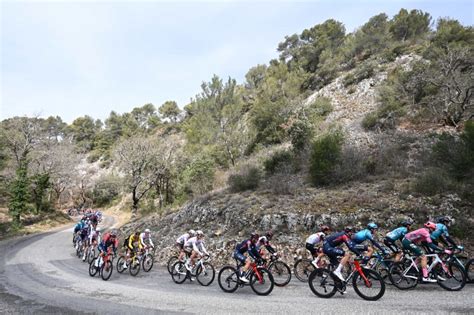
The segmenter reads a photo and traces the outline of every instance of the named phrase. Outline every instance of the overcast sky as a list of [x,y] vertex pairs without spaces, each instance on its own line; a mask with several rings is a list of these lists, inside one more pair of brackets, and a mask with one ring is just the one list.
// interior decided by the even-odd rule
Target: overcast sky
[[201,81],[209,81],[214,73],[224,78],[230,76],[242,82],[247,71],[253,66],[267,63],[278,55],[276,48],[286,35],[291,35],[331,18],[342,21],[350,32],[364,23],[372,16],[385,11],[391,18],[401,8],[426,10],[435,18],[448,16],[459,20],[466,25],[473,25],[473,1],[352,1],[181,1],[76,1],[72,3],[64,1],[1,1],[1,40],[0,119],[16,116],[59,116],[68,123],[80,116],[88,115],[104,120],[112,110],[121,113],[130,111],[135,107],[150,103],[158,107],[168,100],[176,100],[181,108],[199,92]]

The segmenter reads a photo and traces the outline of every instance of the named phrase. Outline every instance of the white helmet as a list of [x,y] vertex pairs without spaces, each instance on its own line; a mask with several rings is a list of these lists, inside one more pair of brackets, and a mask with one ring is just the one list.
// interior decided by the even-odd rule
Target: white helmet
[[151,233],[150,228],[149,230],[148,228],[143,231],[146,233]]
[[203,231],[199,230],[197,230],[196,233],[197,236],[204,236],[204,235]]
[[195,235],[196,233],[196,231],[192,229],[191,229],[187,232],[191,235]]

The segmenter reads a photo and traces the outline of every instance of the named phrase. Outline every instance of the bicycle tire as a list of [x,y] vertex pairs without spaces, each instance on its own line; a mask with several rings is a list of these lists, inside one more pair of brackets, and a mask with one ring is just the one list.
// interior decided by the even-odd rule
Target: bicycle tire
[[231,293],[236,291],[239,285],[239,276],[236,269],[232,266],[225,266],[219,271],[218,278],[218,283],[220,287],[223,291],[227,293]]
[[418,276],[416,279],[404,276],[403,274],[408,267],[407,263],[401,262],[393,263],[389,269],[389,278],[391,283],[396,287],[401,290],[407,290],[412,289],[416,287],[418,283]]
[[101,266],[100,275],[101,273],[101,278],[105,281],[109,280],[113,272],[113,265],[111,261],[109,260],[108,260]]
[[[447,273],[441,268],[433,270],[433,272],[438,281],[437,282],[439,286],[448,291],[459,291],[465,287],[466,281],[466,274],[463,266],[459,265],[457,262],[449,262],[446,266],[450,273]],[[440,280],[440,276],[441,277],[446,280]],[[453,285],[451,283],[454,278]]]
[[98,258],[94,258],[92,262],[89,265],[89,275],[92,277],[94,277],[97,273],[99,271],[98,269],[95,265],[96,259]]
[[[141,265],[139,261],[137,263],[137,258],[136,258],[130,262],[129,267],[128,265],[130,275],[135,276],[133,277],[137,276],[140,270]],[[134,262],[135,259],[135,264]]]
[[122,273],[127,269],[123,267],[123,266],[126,261],[126,260],[125,256],[120,256],[117,260],[116,266],[117,272],[121,274]]
[[209,286],[213,281],[215,277],[215,270],[211,263],[207,262],[203,263],[205,271],[203,275],[210,275],[210,280],[206,281],[204,281],[204,277],[202,277],[203,273],[203,269],[201,265],[199,265],[196,271],[196,278],[199,283],[203,286]]
[[152,255],[150,254],[146,254],[142,261],[142,268],[145,272],[149,272],[152,268],[154,263],[154,259]]
[[[260,273],[262,277],[262,281],[259,280],[258,277],[255,272],[252,272],[250,278],[250,285],[252,289],[257,295],[264,296],[269,295],[272,291],[274,287],[274,283],[273,276],[269,270],[265,268],[259,268],[258,270]],[[258,284],[263,284],[267,282],[267,281],[271,283],[267,290],[261,291],[256,288],[259,288]]]
[[[328,269],[324,268],[320,268],[314,270],[310,275],[308,279],[309,286],[312,292],[317,296],[323,298],[328,298],[333,297],[337,290],[336,280],[333,274]],[[322,292],[319,291],[319,288],[322,288]]]
[[[359,272],[355,273],[352,279],[353,286],[356,293],[365,300],[374,301],[378,300],[384,295],[385,291],[385,283],[382,277],[379,273],[375,271],[370,269],[362,268],[362,270],[365,276],[369,280],[369,287],[365,280]],[[374,283],[379,288],[378,293],[375,287],[374,292],[377,292],[376,294],[370,296],[362,292],[363,287],[370,288],[374,288]]]
[[474,283],[474,259],[470,259],[465,265],[466,279],[467,283]]
[[95,257],[96,259],[95,249],[91,248],[93,249],[88,250],[87,259],[87,261],[90,263]]
[[294,267],[294,273],[297,279],[301,281],[302,282],[308,282],[309,275],[310,275],[313,270],[315,270],[314,266],[311,264],[311,260],[307,259],[299,259],[295,262]]
[[175,263],[172,268],[173,272],[171,276],[173,281],[178,284],[182,284],[188,277],[188,271],[185,266],[185,263],[180,261],[179,261]]
[[168,260],[167,264],[167,268],[170,275],[172,275],[173,272],[172,268],[179,259],[178,256],[173,256]]
[[289,266],[285,263],[281,261],[275,261],[268,266],[268,270],[272,273],[275,285],[279,287],[282,287],[287,285],[291,280],[291,270]]

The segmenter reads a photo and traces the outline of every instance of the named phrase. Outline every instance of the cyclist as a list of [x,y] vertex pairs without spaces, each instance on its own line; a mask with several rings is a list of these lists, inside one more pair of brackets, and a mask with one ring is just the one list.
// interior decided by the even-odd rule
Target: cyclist
[[259,238],[256,245],[258,249],[259,253],[260,252],[260,248],[264,246],[269,253],[273,255],[276,255],[276,249],[270,244],[270,240],[271,240],[274,234],[273,231],[269,230],[271,231],[267,231],[266,234],[260,237]]
[[135,257],[135,253],[143,248],[142,247],[140,240],[140,233],[141,232],[137,231],[127,237],[124,242],[124,246],[125,246],[127,251],[126,254],[127,259],[124,261],[123,268],[126,269],[127,267],[127,262]]
[[324,254],[322,248],[314,247],[318,244],[323,242],[327,233],[331,230],[328,226],[322,225],[320,228],[320,232],[315,233],[309,236],[306,240],[306,248],[311,254],[313,258],[313,261],[311,262],[315,268],[319,268],[318,263],[321,258]]
[[196,233],[195,230],[191,229],[188,232],[180,236],[176,241],[176,246],[179,248],[180,252],[178,259],[182,262],[185,254],[184,247],[185,242],[191,237],[194,237]]
[[402,239],[406,234],[407,234],[410,229],[413,222],[410,218],[401,222],[399,227],[398,227],[385,235],[387,236],[384,238],[384,244],[395,254],[395,258],[394,261],[396,262],[400,261],[402,252],[396,243],[397,239],[400,243]]
[[191,254],[190,259],[190,265],[186,261],[185,266],[190,272],[195,265],[194,261],[197,256],[201,257],[205,255],[209,255],[209,254],[204,246],[204,234],[201,230],[197,230],[199,231],[196,231],[196,236],[189,238],[186,242],[184,246],[184,249],[186,252]]
[[153,242],[151,238],[151,233],[150,229],[146,228],[140,235],[140,242],[143,248],[154,248],[154,246]]
[[260,236],[256,233],[252,233],[250,238],[245,240],[242,242],[236,245],[233,255],[233,258],[239,261],[243,264],[243,267],[239,278],[243,282],[248,283],[249,281],[245,276],[246,272],[250,267],[251,262],[250,258],[243,255],[246,251],[255,261],[259,262],[261,261],[261,257],[258,251],[257,244]]
[[[337,266],[333,273],[340,279],[344,282],[344,278],[342,274],[342,269],[347,263],[350,257],[350,254],[339,247],[340,245],[345,244],[352,251],[358,254],[358,251],[354,248],[355,244],[350,240],[354,233],[354,228],[349,226],[350,227],[346,227],[344,231],[332,234],[327,237],[326,238],[323,244],[323,253],[329,257],[330,261],[333,266]],[[338,264],[338,257],[343,256],[343,257]]]
[[457,246],[455,242],[449,235],[447,226],[451,223],[452,219],[448,216],[442,216],[438,218],[435,231],[433,231],[430,235],[431,238],[434,244],[438,245],[438,238],[444,245],[454,247],[452,248],[457,248]]
[[376,247],[386,256],[386,251],[378,242],[374,240],[373,235],[378,228],[377,224],[372,222],[367,225],[367,228],[360,231],[356,233],[352,236],[352,242],[355,244],[354,249],[356,250],[355,253],[359,255],[366,251],[366,255],[363,260],[365,263],[369,260],[372,255],[374,250],[372,246],[364,245],[363,243],[368,240]]
[[108,254],[108,250],[111,246],[115,256],[117,253],[118,241],[116,232],[115,231],[111,231],[109,232],[104,234],[99,246],[99,257],[101,257],[101,259],[96,259],[95,266],[99,268],[99,260],[102,260],[102,256],[103,257]]
[[82,219],[75,225],[73,233],[73,243],[75,246],[76,239],[76,235],[80,234],[79,233],[83,228],[86,222],[84,218],[80,218]]
[[[409,251],[413,254],[421,259],[421,263],[423,278],[422,280],[425,282],[435,282],[438,280],[428,278],[427,262],[427,258],[423,250],[419,245],[425,244],[431,249],[437,251],[444,251],[434,244],[430,236],[430,232],[436,231],[436,224],[429,221],[424,224],[424,227],[406,234],[402,241],[403,248]],[[450,253],[450,251],[445,250],[446,253]]]

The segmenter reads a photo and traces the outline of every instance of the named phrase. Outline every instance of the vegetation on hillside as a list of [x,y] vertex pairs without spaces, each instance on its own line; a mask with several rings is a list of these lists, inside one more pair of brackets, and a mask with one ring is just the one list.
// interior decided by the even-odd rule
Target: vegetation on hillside
[[[249,69],[242,84],[231,78],[224,79],[216,76],[201,84],[201,91],[181,111],[176,102],[168,100],[158,108],[149,103],[122,114],[112,111],[104,122],[88,116],[79,117],[70,124],[64,123],[60,117],[39,118],[13,117],[0,122],[0,168],[1,172],[0,203],[8,207],[15,224],[21,224],[21,216],[28,212],[39,213],[68,206],[102,206],[112,203],[124,193],[131,195],[131,209],[136,215],[140,208],[150,207],[158,209],[221,187],[227,178],[219,179],[217,174],[228,173],[228,185],[232,191],[257,190],[262,182],[285,178],[297,173],[313,185],[336,185],[373,176],[413,176],[417,182],[410,188],[419,193],[430,194],[448,191],[463,192],[467,196],[473,189],[473,95],[474,29],[451,19],[440,19],[433,30],[431,17],[426,11],[401,9],[392,19],[383,13],[373,17],[353,33],[346,33],[343,23],[331,19],[285,38],[278,46],[279,58]],[[364,118],[362,125],[367,130],[390,132],[404,121],[413,125],[434,124],[456,127],[463,135],[441,135],[428,150],[431,161],[420,158],[414,171],[408,173],[407,138],[378,135],[376,148],[361,148],[345,142],[344,134],[335,126],[324,125],[325,118],[333,111],[332,99],[320,97],[307,105],[306,100],[311,93],[341,76],[344,87],[350,87],[376,74],[376,66],[390,63],[400,56],[409,54],[420,56],[408,69],[399,67],[392,70],[378,91],[379,107]],[[268,146],[288,143],[286,150],[265,155]],[[84,166],[86,161],[109,171],[102,175],[97,171],[90,173]]]

